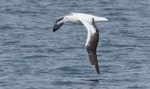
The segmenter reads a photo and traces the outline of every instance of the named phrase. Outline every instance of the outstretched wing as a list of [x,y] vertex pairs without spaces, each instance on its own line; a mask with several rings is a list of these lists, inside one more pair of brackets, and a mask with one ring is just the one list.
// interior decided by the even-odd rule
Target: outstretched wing
[[92,17],[92,24],[89,24],[91,23],[81,21],[81,22],[86,28],[88,32],[87,39],[85,46],[87,50],[90,61],[93,66],[98,74],[100,74],[99,65],[98,66],[97,56],[96,49],[98,44],[99,38],[99,32],[97,27],[96,27],[94,19]]

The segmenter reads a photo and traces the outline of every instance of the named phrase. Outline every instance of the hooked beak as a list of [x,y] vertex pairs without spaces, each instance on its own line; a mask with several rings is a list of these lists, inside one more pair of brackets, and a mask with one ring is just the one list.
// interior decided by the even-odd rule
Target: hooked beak
[[64,17],[60,18],[56,21],[56,22],[53,28],[53,32],[54,32],[60,28],[64,23],[63,19]]

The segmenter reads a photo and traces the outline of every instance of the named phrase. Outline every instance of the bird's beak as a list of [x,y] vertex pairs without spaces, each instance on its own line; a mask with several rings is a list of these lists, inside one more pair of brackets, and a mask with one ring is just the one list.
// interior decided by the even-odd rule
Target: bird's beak
[[64,20],[63,19],[64,17],[60,18],[56,21],[56,22],[53,28],[53,32],[57,30],[64,24]]

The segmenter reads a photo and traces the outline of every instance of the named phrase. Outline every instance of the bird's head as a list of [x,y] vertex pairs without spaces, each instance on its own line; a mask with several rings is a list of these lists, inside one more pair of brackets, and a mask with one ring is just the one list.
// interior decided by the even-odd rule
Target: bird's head
[[71,18],[71,16],[67,15],[68,16],[64,16],[57,19],[55,24],[53,28],[53,32],[59,29],[65,22],[69,22]]

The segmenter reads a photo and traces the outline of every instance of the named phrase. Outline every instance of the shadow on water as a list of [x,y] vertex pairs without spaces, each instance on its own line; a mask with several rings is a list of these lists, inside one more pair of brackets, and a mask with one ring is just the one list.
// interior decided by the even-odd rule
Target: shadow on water
[[100,78],[91,78],[87,79],[82,79],[85,81],[90,83],[87,83],[89,87],[88,89],[95,89],[95,88],[98,84],[99,86]]
[[98,78],[92,78],[94,79],[90,78],[92,79],[84,79],[82,80],[94,82],[99,82],[101,80]]
[[84,89],[94,89],[99,85],[100,79],[99,78],[95,79],[97,78],[87,78],[83,79],[79,78],[80,79],[75,80],[77,79],[73,80],[75,79],[70,80],[66,79],[58,79],[55,81],[52,82],[54,83],[50,83],[56,88],[57,87],[61,87],[63,89],[67,88],[68,89],[76,88],[79,89],[77,88]]

